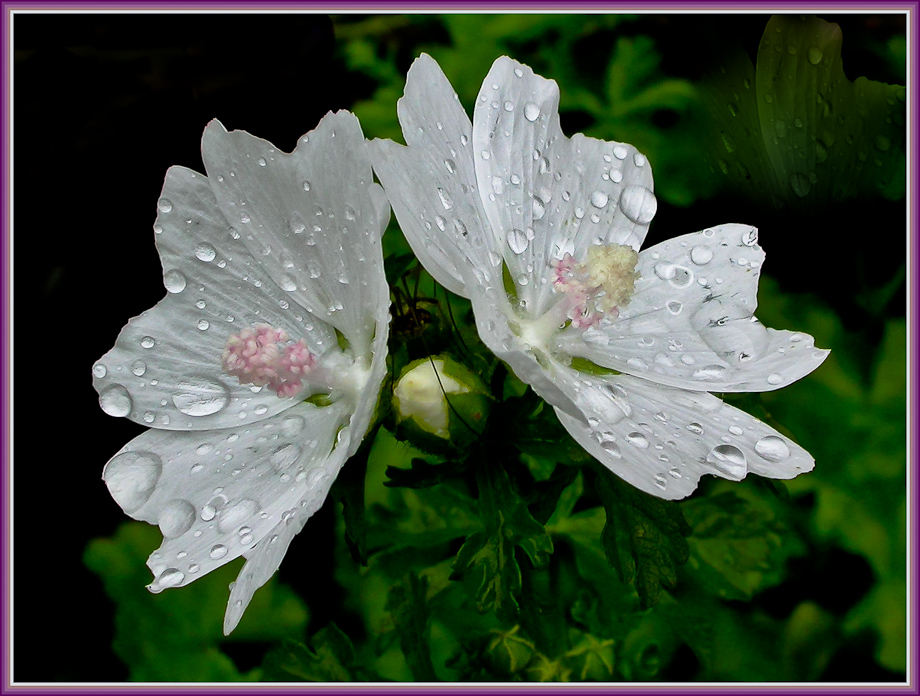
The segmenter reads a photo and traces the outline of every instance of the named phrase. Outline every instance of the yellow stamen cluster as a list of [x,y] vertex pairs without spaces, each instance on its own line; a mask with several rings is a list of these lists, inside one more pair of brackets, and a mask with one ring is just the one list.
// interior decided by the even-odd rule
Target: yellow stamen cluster
[[636,270],[639,254],[629,246],[613,244],[601,246],[592,246],[588,249],[585,262],[579,264],[579,269],[587,275],[585,285],[603,291],[603,295],[595,295],[593,299],[597,308],[604,312],[609,312],[618,307],[626,307],[633,293],[637,275]]

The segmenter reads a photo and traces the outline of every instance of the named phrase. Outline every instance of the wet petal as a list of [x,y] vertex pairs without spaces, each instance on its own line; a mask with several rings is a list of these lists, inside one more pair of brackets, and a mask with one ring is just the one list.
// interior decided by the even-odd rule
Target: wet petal
[[[471,142],[471,124],[449,83],[437,64],[429,55],[422,54],[413,64],[408,73],[405,94],[398,102],[397,108],[407,148],[388,140],[375,140],[369,145],[375,171],[392,201],[394,212],[407,239],[422,263],[438,282],[457,294],[468,297],[467,282],[479,284],[495,273],[487,258],[494,245],[477,194]],[[477,275],[469,279],[474,267]]]
[[583,333],[570,331],[560,334],[560,347],[566,353],[661,384],[687,389],[722,392],[767,391],[780,388],[807,375],[822,363],[829,351],[814,348],[814,339],[804,333],[767,329],[754,318],[757,285],[765,253],[757,244],[757,231],[750,226],[729,224],[665,241],[640,253],[635,295],[616,321],[603,323]]
[[134,439],[108,462],[102,475],[114,499],[133,518],[159,525],[164,537],[163,545],[149,557],[148,564],[154,575],[151,592],[184,585],[260,545],[277,526],[292,518],[299,525],[317,509],[346,458],[345,447],[334,447],[339,428],[348,422],[347,408],[338,403],[322,409],[303,402],[278,415],[249,426],[213,432],[181,433],[150,430]]
[[380,238],[388,216],[382,193],[374,183],[361,129],[355,117],[347,112],[326,115],[315,130],[300,139],[293,154],[281,153],[268,142],[241,131],[227,132],[219,122],[209,124],[202,141],[203,157],[218,204],[241,235],[241,239],[267,276],[283,289],[288,298],[338,329],[348,338],[356,353],[367,354],[376,327],[372,309],[384,304],[389,292],[383,280]]
[[742,480],[749,471],[768,478],[788,479],[813,469],[814,460],[806,451],[759,420],[707,393],[693,392],[661,386],[631,376],[587,377],[569,372],[560,374],[560,381],[583,409],[582,417],[577,418],[557,409],[560,420],[573,437],[589,452],[614,473],[641,490],[661,498],[678,499],[693,493],[702,474],[710,474],[732,480]]
[[229,427],[271,416],[295,403],[268,389],[245,385],[223,372],[221,356],[228,337],[256,324],[268,323],[287,332],[295,341],[303,339],[312,353],[321,354],[337,346],[333,330],[292,302],[260,265],[240,239],[240,233],[221,213],[206,177],[181,167],[169,169],[159,201],[155,227],[157,246],[163,267],[167,296],[153,308],[131,320],[120,333],[114,347],[94,365],[93,376],[102,407],[109,415],[124,416],[139,423],[162,429],[201,430]]
[[517,286],[517,295],[526,301],[531,315],[540,316],[553,299],[549,262],[563,257],[567,252],[580,259],[591,243],[629,245],[638,250],[657,207],[654,195],[651,170],[644,157],[628,144],[601,141],[578,134],[570,140],[564,136],[558,122],[559,91],[555,82],[535,75],[531,69],[504,56],[496,60],[482,86],[474,112],[473,147],[478,187],[486,215]]

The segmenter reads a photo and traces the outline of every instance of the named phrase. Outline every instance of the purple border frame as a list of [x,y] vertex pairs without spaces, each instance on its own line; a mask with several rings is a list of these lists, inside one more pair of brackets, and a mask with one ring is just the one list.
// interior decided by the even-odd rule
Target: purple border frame
[[[242,0],[204,1],[155,0],[33,1],[0,2],[2,85],[2,125],[0,187],[0,259],[2,332],[0,386],[2,391],[0,435],[3,445],[0,461],[2,476],[2,539],[0,543],[0,585],[3,625],[0,634],[0,693],[47,694],[91,694],[128,692],[140,694],[181,693],[224,694],[228,693],[317,694],[368,693],[390,694],[423,693],[490,694],[532,692],[555,694],[564,692],[633,694],[792,693],[825,694],[920,694],[917,677],[920,629],[918,621],[918,571],[920,567],[914,538],[908,570],[908,649],[907,684],[818,684],[802,683],[748,684],[569,684],[356,684],[304,686],[241,683],[216,685],[182,684],[12,684],[11,637],[11,486],[12,482],[11,297],[12,251],[11,54],[12,11],[20,10],[69,11],[169,10],[216,11],[220,10],[384,11],[436,12],[446,10],[472,10],[495,11],[538,10],[642,12],[671,11],[769,12],[773,11],[906,12],[910,54],[916,59],[920,27],[920,0],[896,1],[814,0],[810,2],[780,1],[698,0],[686,2],[661,0],[622,2],[598,0],[505,0],[493,3],[486,0],[330,0],[326,2],[295,0]],[[920,436],[914,426],[920,406],[918,371],[920,287],[920,214],[916,197],[908,197],[908,319],[910,323],[908,358],[909,407],[908,412],[908,530],[917,530],[920,481],[917,452]],[[917,194],[920,177],[918,98],[918,62],[913,64],[908,80],[911,114],[908,133],[909,193]]]

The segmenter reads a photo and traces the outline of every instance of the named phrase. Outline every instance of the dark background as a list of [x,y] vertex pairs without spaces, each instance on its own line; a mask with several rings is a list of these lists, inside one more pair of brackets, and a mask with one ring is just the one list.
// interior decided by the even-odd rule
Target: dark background
[[[287,151],[328,111],[345,108],[373,93],[374,84],[366,77],[349,73],[337,50],[332,19],[315,15],[19,15],[14,18],[15,274],[15,483],[15,678],[30,681],[115,681],[125,679],[128,671],[112,653],[112,606],[99,581],[81,562],[85,545],[93,537],[110,535],[125,517],[101,482],[102,465],[143,427],[123,419],[108,418],[98,407],[90,367],[112,344],[126,320],[155,304],[164,294],[152,227],[164,174],[175,163],[203,172],[198,143],[207,121],[218,117],[228,129],[245,129]],[[695,80],[717,58],[724,36],[735,36],[754,55],[767,15],[734,17],[644,17],[641,25],[668,47],[662,69]],[[835,554],[800,560],[786,589],[840,611],[854,605],[871,583],[871,572],[861,557]],[[758,219],[761,229],[782,225],[792,233],[772,240],[770,273],[792,290],[803,283],[796,260],[821,248],[810,234],[818,220]],[[688,210],[661,205],[649,241],[723,221],[749,218],[742,202],[723,197],[700,202]],[[882,211],[842,210],[819,221],[822,228],[847,230],[864,221],[887,220],[897,238],[904,227],[902,204],[880,203]],[[847,74],[896,83],[878,56],[851,39],[845,46]],[[827,678],[892,679],[872,662],[869,645],[864,652],[845,656]],[[826,18],[843,24],[844,35],[884,39],[899,28],[886,19],[846,16]],[[335,610],[336,587],[330,578],[318,578],[331,601],[311,606],[310,633],[325,624]],[[335,511],[327,504],[311,523],[312,553],[328,553],[314,540],[331,537]],[[840,301],[830,263],[825,284],[811,276],[807,285],[822,288],[832,306]],[[857,311],[840,311],[845,322],[873,335]],[[282,578],[304,590],[290,560],[281,567]],[[578,114],[563,115],[563,128],[570,134],[578,128]],[[880,261],[884,274],[902,259],[899,241],[892,259]],[[409,49],[399,58],[407,69],[414,56]],[[683,59],[693,46],[694,61]],[[288,556],[297,555],[298,538]]]

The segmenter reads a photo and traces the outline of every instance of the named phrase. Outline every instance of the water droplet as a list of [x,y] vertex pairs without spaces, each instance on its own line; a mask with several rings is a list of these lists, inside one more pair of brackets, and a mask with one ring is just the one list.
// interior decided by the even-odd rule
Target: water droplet
[[282,470],[288,468],[297,460],[300,455],[300,449],[296,444],[288,443],[277,448],[270,457],[270,461],[277,469]]
[[210,558],[214,560],[218,560],[226,556],[228,552],[227,547],[221,544],[215,544],[210,550],[209,554]]
[[515,76],[519,78],[523,76],[523,71],[519,68],[515,68],[514,71]]
[[679,479],[682,477],[682,473],[678,467],[671,467],[668,472],[671,477],[675,479]]
[[641,433],[635,431],[628,434],[625,439],[631,445],[639,449],[643,449],[648,448],[649,444],[648,439]]
[[133,405],[132,399],[124,385],[114,384],[105,389],[99,396],[99,402],[101,407],[104,412],[111,416],[118,417],[124,417],[129,414]]
[[220,411],[226,406],[229,398],[228,390],[224,385],[203,379],[192,381],[183,381],[178,384],[179,391],[172,396],[172,400],[177,409],[184,414],[197,417],[211,415]]
[[742,451],[738,448],[732,445],[723,444],[715,447],[709,452],[706,459],[707,463],[711,465],[726,478],[734,480],[740,480],[744,478],[747,472],[746,460]]
[[642,154],[638,152],[634,154],[633,159],[635,166],[639,167],[643,167],[647,162],[647,158]]
[[288,275],[284,275],[281,279],[280,285],[285,291],[290,292],[296,291],[297,287],[296,283],[293,278]]
[[784,381],[782,376],[778,373],[771,373],[767,378],[767,382],[772,385],[779,385]]
[[456,171],[456,166],[455,162],[451,159],[445,159],[444,162],[448,172],[452,174]]
[[743,435],[743,428],[737,425],[733,425],[729,427],[729,432],[735,436],[739,436]]
[[796,195],[800,197],[804,197],[807,196],[811,189],[811,183],[809,179],[805,174],[797,173],[790,176],[790,185]]
[[704,430],[700,424],[695,422],[687,424],[686,429],[692,433],[699,435],[702,435],[704,432]]
[[638,371],[647,371],[649,368],[648,364],[643,360],[639,358],[634,357],[627,360],[627,365]]
[[185,289],[187,282],[185,276],[177,269],[168,270],[164,275],[164,285],[168,292],[173,293],[180,293]]
[[145,361],[138,359],[133,362],[131,370],[134,375],[139,377],[144,375],[147,367]]
[[699,245],[692,248],[690,254],[690,258],[692,262],[698,265],[706,265],[713,259],[713,251],[705,246]]
[[118,505],[129,514],[141,508],[150,497],[160,477],[162,470],[162,459],[152,452],[139,452],[129,451],[117,455],[108,462],[103,471],[103,478],[110,493]]
[[646,224],[651,221],[657,211],[657,200],[652,191],[642,186],[634,185],[623,189],[620,198],[620,208],[631,221],[641,224]]
[[514,253],[519,254],[523,253],[527,248],[528,244],[528,240],[525,232],[519,229],[513,229],[507,239],[508,245]]
[[718,365],[709,365],[697,369],[692,373],[693,378],[702,381],[714,381],[723,378],[727,370],[724,366]]
[[214,247],[206,243],[199,243],[195,249],[195,254],[198,259],[204,262],[210,262],[216,257],[216,251]]
[[249,214],[245,212],[243,212],[240,216],[240,222],[244,224],[247,224],[251,222],[251,218]]
[[203,320],[199,320],[197,324],[197,328],[202,331],[205,331],[209,329],[209,323],[207,320],[201,319]]
[[184,573],[177,569],[173,568],[167,568],[159,575],[156,581],[158,588],[151,588],[157,590],[178,586],[183,582],[185,577]]
[[513,102],[509,101],[505,101],[503,105],[504,110],[508,112],[510,112],[514,110],[514,106]]
[[441,188],[436,189],[441,202],[445,210],[449,210],[453,208],[453,203],[451,198],[447,191]]
[[624,160],[627,157],[628,153],[627,149],[622,146],[618,145],[613,148],[613,153],[616,158],[620,160]]
[[533,122],[537,120],[541,112],[540,108],[536,103],[530,102],[525,105],[524,110],[524,116],[528,121]]
[[742,234],[741,241],[743,245],[748,246],[752,246],[756,244],[758,240],[758,230],[752,227]]
[[532,203],[532,211],[534,220],[539,220],[544,216],[545,212],[545,204],[542,199],[538,196],[533,196]]
[[102,363],[98,363],[93,366],[93,376],[100,379],[105,377],[107,373],[107,368]]
[[667,484],[667,480],[665,479],[664,475],[659,473],[654,476],[654,481],[657,487],[663,490],[665,489]]
[[195,520],[196,514],[194,506],[188,501],[180,499],[174,499],[165,505],[158,515],[158,524],[164,538],[176,538],[186,533],[192,526]]
[[222,533],[228,533],[234,531],[259,512],[261,507],[257,501],[250,499],[244,499],[235,503],[223,511],[218,522],[218,531]]
[[808,49],[807,56],[809,62],[814,65],[818,65],[822,61],[823,57],[823,53],[822,49],[816,46],[813,46]]
[[787,459],[790,455],[790,449],[786,442],[781,438],[777,436],[770,435],[764,437],[757,441],[754,447],[756,453],[763,458],[772,462],[778,462]]
[[150,336],[146,336],[141,339],[140,344],[144,349],[148,349],[152,348],[155,344],[155,340]]
[[468,236],[468,230],[464,223],[458,219],[453,222],[454,224],[455,230],[464,238]]
[[303,181],[302,185],[303,191],[307,192],[311,190],[311,185],[309,181]]
[[607,204],[609,199],[607,194],[601,191],[596,191],[591,194],[590,201],[593,206],[599,209],[604,208]]
[[667,302],[667,308],[669,312],[673,315],[678,315],[682,310],[682,302],[672,300]]
[[169,199],[165,198],[161,198],[158,202],[158,209],[163,213],[169,213],[173,208],[173,204]]

